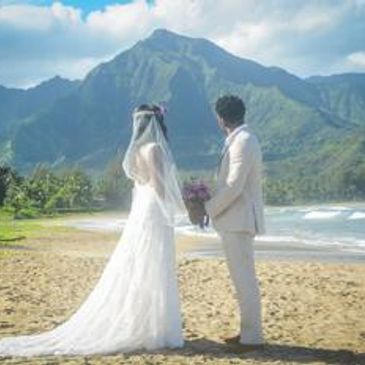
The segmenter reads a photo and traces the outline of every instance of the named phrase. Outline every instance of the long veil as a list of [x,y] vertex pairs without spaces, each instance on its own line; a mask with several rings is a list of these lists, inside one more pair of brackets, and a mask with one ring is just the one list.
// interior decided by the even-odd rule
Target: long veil
[[[180,187],[178,180],[178,175],[176,165],[166,138],[162,129],[153,111],[138,111],[133,114],[133,133],[123,161],[123,167],[127,177],[141,184],[147,183],[151,185],[164,216],[166,225],[174,226],[176,221],[176,217],[187,214]],[[138,164],[138,156],[143,156],[147,164],[145,167],[149,172],[146,177],[146,172],[142,165]]]
[[173,232],[174,219],[177,214],[186,213],[178,182],[176,167],[169,147],[160,125],[153,112],[139,112],[134,114],[134,125],[132,137],[123,161],[123,167],[127,175],[135,181],[135,193],[130,214],[120,239],[95,286],[77,310],[63,323],[53,329],[37,334],[0,338],[0,356],[29,356],[51,354],[56,355],[107,354],[144,348],[151,349],[163,347],[181,347],[183,343],[181,315],[175,266],[175,252]]

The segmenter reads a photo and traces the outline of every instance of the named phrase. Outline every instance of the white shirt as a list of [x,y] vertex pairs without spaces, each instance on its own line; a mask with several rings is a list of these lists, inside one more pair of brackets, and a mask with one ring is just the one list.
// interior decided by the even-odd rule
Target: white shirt
[[243,130],[247,128],[247,126],[248,125],[244,124],[237,127],[226,137],[224,145],[222,149],[218,165],[217,174],[218,174],[223,157],[231,142],[236,135]]
[[235,136],[241,131],[245,129],[246,129],[247,125],[245,124],[244,124],[237,127],[226,137],[222,153],[223,155],[226,149],[229,145]]

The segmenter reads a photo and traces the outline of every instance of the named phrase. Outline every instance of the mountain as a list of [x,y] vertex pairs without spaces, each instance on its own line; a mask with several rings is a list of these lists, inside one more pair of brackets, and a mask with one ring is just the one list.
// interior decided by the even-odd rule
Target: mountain
[[53,78],[27,90],[6,88],[0,85],[0,127],[3,131],[6,124],[10,124],[12,121],[26,117],[43,108],[47,108],[53,104],[57,100],[68,94],[72,91],[79,85],[80,81],[70,81],[57,76]]
[[321,106],[330,113],[339,118],[339,122],[349,122],[363,127],[365,123],[365,74],[357,73],[350,73],[348,74],[335,75],[326,77],[312,77],[307,80],[316,86],[319,91],[321,100]]
[[[22,170],[28,170],[38,162],[46,162],[56,167],[76,163],[93,170],[103,169],[105,165],[116,153],[118,149],[125,149],[131,132],[131,110],[140,103],[163,102],[167,105],[168,113],[167,121],[170,139],[179,167],[188,170],[214,168],[222,143],[222,137],[216,125],[213,109],[216,98],[227,92],[241,95],[247,105],[247,121],[262,143],[267,174],[274,179],[286,179],[302,177],[325,178],[331,179],[344,166],[365,166],[363,161],[365,120],[365,74],[348,74],[302,79],[278,67],[266,67],[256,62],[234,56],[210,41],[186,37],[164,30],[156,30],[152,35],[108,62],[102,63],[91,71],[82,82],[72,83],[62,80],[64,88],[53,88],[54,79],[37,87],[43,90],[48,85],[53,92],[48,91],[43,103],[29,93],[22,103],[9,96],[12,101],[0,104],[0,125],[13,125],[8,142],[12,164]],[[13,90],[7,91],[14,94],[22,92]]]
[[70,81],[57,76],[36,86],[25,90],[21,89],[7,88],[0,85],[0,163],[10,158],[9,154],[10,150],[10,144],[19,126],[27,121],[27,118],[35,114],[52,106],[58,100],[76,90],[80,82],[78,81]]

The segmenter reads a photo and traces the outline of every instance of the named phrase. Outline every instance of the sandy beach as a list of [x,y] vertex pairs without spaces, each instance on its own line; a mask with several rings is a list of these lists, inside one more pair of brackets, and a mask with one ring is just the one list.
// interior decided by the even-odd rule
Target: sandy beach
[[[270,260],[262,258],[257,259],[257,270],[260,283],[263,305],[263,325],[267,345],[264,350],[242,353],[224,344],[222,337],[236,334],[239,322],[237,307],[233,290],[224,260],[220,258],[190,258],[183,255],[203,238],[179,236],[177,240],[178,254],[178,272],[183,310],[185,345],[184,349],[134,353],[109,356],[69,357],[3,358],[1,364],[360,364],[365,362],[365,265],[358,263],[343,263],[297,260]],[[45,230],[22,241],[21,245],[0,250],[9,253],[0,257],[0,338],[12,335],[31,334],[50,329],[63,322],[76,310],[95,284],[117,242],[119,234],[114,232],[106,233],[60,228],[55,231]]]

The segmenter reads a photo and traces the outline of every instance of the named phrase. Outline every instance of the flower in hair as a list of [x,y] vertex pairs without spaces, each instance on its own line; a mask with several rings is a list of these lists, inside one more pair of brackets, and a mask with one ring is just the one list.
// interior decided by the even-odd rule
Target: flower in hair
[[165,116],[167,112],[167,108],[166,107],[162,105],[158,105],[158,107],[159,111],[162,116]]

